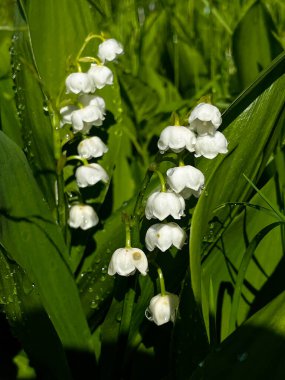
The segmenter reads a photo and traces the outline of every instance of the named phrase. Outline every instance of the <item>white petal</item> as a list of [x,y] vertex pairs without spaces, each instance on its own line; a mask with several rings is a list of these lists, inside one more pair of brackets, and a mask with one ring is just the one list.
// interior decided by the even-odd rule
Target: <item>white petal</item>
[[95,211],[91,206],[87,205],[75,205],[70,208],[70,211],[68,223],[70,227],[75,228],[79,228],[79,227],[84,230],[86,230],[98,224],[99,220],[99,219]]
[[145,210],[145,214],[147,219],[156,218],[160,220],[164,219],[170,215],[175,219],[180,219],[184,214],[185,206],[185,202],[183,198],[178,194],[168,191],[166,192],[155,192],[148,198]]
[[66,79],[66,93],[72,93],[76,94],[83,93],[88,93],[93,92],[95,91],[95,87],[92,80],[91,79],[86,73],[71,73]]
[[148,269],[148,262],[145,253],[141,250],[137,248],[131,248],[131,254],[134,266],[137,268],[142,275],[146,275],[148,273],[146,273]]
[[195,134],[187,128],[182,126],[167,126],[161,133],[158,143],[158,147],[161,153],[163,153],[169,149],[177,153],[178,153],[185,149],[189,150],[190,152],[194,151],[195,144],[196,140]]
[[131,252],[131,248],[119,248],[113,253],[108,269],[108,273],[109,275],[113,275],[116,273],[123,276],[128,276],[134,273],[135,269],[136,269],[134,264],[133,263]]
[[105,170],[99,164],[93,163],[92,164],[81,166],[77,168],[75,174],[77,185],[82,188],[86,188],[85,187],[94,185],[100,181],[107,183],[109,179],[109,177]]
[[88,133],[92,125],[102,125],[102,121],[104,120],[104,117],[102,112],[98,107],[94,105],[90,105],[78,110],[74,111],[71,116],[71,120],[73,127],[75,131],[79,131],[86,130]]
[[228,143],[225,137],[222,133],[218,132],[217,132],[212,136],[207,135],[205,136],[198,136],[197,139],[195,149],[195,157],[197,157],[204,156],[205,158],[212,159],[216,157],[219,153],[223,153],[224,154],[228,152],[227,147]]
[[172,243],[177,249],[181,249],[183,246],[185,242],[186,238],[186,232],[177,224],[173,222],[167,224],[171,227],[171,233]]
[[60,109],[61,121],[61,126],[63,126],[65,124],[72,124],[71,117],[73,112],[79,109],[78,108],[78,107],[72,105],[68,105],[68,106],[63,107]]
[[78,100],[84,107],[89,106],[97,106],[104,115],[105,109],[105,102],[103,98],[99,96],[85,94],[78,96]]
[[222,122],[221,114],[217,107],[210,104],[204,103],[200,103],[192,111],[188,120],[190,125],[190,129],[196,132],[201,136],[209,134],[213,135],[217,129],[218,129]]
[[153,297],[150,302],[148,309],[151,315],[151,320],[159,326],[166,323],[170,321],[174,322],[179,301],[178,296],[169,293],[163,296],[159,294]]
[[92,137],[84,140],[80,142],[77,148],[78,152],[79,155],[84,158],[89,159],[93,157],[95,158],[100,157],[109,150],[108,149],[107,147],[99,137],[95,136]]
[[193,190],[195,192],[199,191],[203,188],[205,179],[202,172],[196,168],[189,165],[184,166],[171,168],[167,170],[167,182],[171,189],[177,193],[180,193],[186,188]]
[[96,88],[101,89],[106,85],[112,85],[113,83],[113,74],[111,70],[107,67],[102,65],[92,64],[88,72],[89,77],[92,79],[93,83]]
[[174,245],[177,249],[181,249],[185,242],[186,238],[186,234],[184,230],[177,224],[173,222],[169,223],[160,223],[152,225],[147,231],[145,239],[146,245],[148,250],[152,251],[156,246],[163,252],[170,248],[171,245]]
[[98,57],[102,60],[100,61],[105,62],[105,60],[109,61],[113,61],[116,57],[118,55],[122,54],[123,52],[123,48],[121,44],[117,41],[114,39],[107,39],[99,45],[98,52]]

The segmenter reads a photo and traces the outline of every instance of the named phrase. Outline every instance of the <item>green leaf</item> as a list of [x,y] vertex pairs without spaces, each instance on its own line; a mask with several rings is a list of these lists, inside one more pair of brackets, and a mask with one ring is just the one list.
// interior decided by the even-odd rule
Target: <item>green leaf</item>
[[243,283],[246,276],[247,270],[251,260],[257,247],[261,241],[270,231],[276,227],[280,226],[283,222],[277,222],[269,225],[264,228],[260,231],[258,233],[249,244],[246,250],[239,268],[236,280],[235,287],[232,304],[229,325],[229,333],[231,333],[235,328],[236,319],[238,312]]
[[44,379],[71,379],[71,375],[63,348],[60,341],[48,316],[43,307],[39,296],[34,285],[20,267],[14,262],[7,258],[7,253],[0,246],[0,286],[1,302],[7,318],[14,334],[19,339],[38,373],[44,372]]
[[58,226],[54,223],[47,206],[35,182],[26,160],[20,149],[1,132],[0,137],[0,164],[1,168],[0,179],[0,208],[2,215],[0,223],[0,241],[4,248],[23,269],[27,273],[40,295],[41,300],[65,348],[75,349],[90,352],[91,348],[89,341],[91,337],[81,306],[77,289],[68,265],[68,253]]
[[256,379],[266,379],[271,378],[278,379],[282,379],[285,373],[284,356],[284,347],[285,331],[284,327],[285,299],[285,292],[282,293],[247,321],[243,326],[238,329],[210,354],[190,378],[191,380],[206,379],[212,380],[221,379],[227,379],[236,380],[243,379],[247,380]]
[[260,71],[267,67],[270,63],[278,54],[282,52],[282,47],[274,37],[273,34],[276,30],[271,17],[262,1],[256,1],[240,21],[235,30],[233,37],[233,54],[236,62],[239,81],[242,90],[255,80]]

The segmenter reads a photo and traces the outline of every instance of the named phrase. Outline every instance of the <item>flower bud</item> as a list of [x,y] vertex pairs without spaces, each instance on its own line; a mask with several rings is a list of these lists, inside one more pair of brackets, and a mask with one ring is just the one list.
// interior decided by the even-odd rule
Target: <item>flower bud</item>
[[208,135],[202,136],[198,136],[197,139],[195,149],[195,157],[197,157],[204,156],[205,158],[212,159],[216,157],[219,153],[223,153],[224,154],[228,152],[227,147],[228,143],[225,137],[222,133],[218,132],[217,132],[212,136]]
[[95,86],[92,80],[87,73],[81,73],[77,72],[79,73],[73,73],[69,75],[66,79],[66,93],[72,93],[76,94],[83,93],[87,93],[94,92],[95,90]]
[[171,215],[175,219],[181,219],[182,216],[184,216],[185,202],[181,195],[168,191],[166,192],[155,192],[148,198],[145,210],[145,214],[147,219],[157,218],[162,221],[168,216]]
[[68,223],[70,227],[75,228],[82,228],[80,229],[86,230],[93,227],[97,225],[99,221],[99,219],[95,211],[91,206],[87,205],[75,205],[70,208],[69,218]]
[[160,223],[153,225],[147,230],[145,240],[146,246],[149,251],[153,251],[155,247],[157,247],[164,252],[168,249],[173,245],[178,249],[181,249],[185,242],[186,238],[186,234],[184,230],[177,224],[173,222],[164,224]]
[[118,55],[123,54],[123,48],[122,46],[117,40],[113,39],[107,39],[99,45],[98,52],[98,56],[104,64],[105,61],[113,61],[117,56]]
[[129,248],[120,248],[115,251],[112,256],[108,269],[108,274],[113,275],[117,273],[122,276],[128,276],[134,274],[137,269],[142,275],[146,275],[148,268],[148,262],[146,256],[143,251],[137,248]]
[[166,295],[159,294],[153,297],[150,302],[149,306],[145,313],[146,317],[151,321],[152,321],[159,326],[166,323],[170,321],[174,322],[175,320],[179,302],[179,299],[177,295],[170,293],[166,293]]
[[187,128],[182,126],[167,126],[161,133],[158,143],[158,148],[162,154],[169,149],[176,153],[178,153],[186,149],[191,152],[193,152],[195,148],[196,137],[194,133]]
[[77,185],[81,188],[86,188],[84,187],[95,185],[97,182],[102,181],[107,184],[109,177],[105,170],[99,164],[93,163],[92,164],[81,166],[77,168],[75,174]]

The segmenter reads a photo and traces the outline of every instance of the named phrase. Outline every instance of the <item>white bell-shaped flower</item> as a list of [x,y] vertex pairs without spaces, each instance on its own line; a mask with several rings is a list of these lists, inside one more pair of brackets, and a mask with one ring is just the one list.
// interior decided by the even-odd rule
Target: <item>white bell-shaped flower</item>
[[85,188],[85,187],[94,185],[100,181],[107,183],[109,179],[108,175],[101,165],[95,163],[91,163],[91,164],[78,167],[76,170],[75,174],[77,185],[81,188]]
[[212,159],[216,157],[219,153],[223,153],[224,154],[228,152],[227,148],[228,144],[228,143],[225,137],[222,133],[217,131],[213,136],[209,135],[202,136],[198,136],[197,139],[195,147],[195,157],[197,157],[204,156],[205,158]]
[[173,191],[161,192],[157,191],[150,195],[147,201],[145,210],[145,214],[147,219],[157,218],[161,221],[168,217],[169,215],[176,219],[181,219],[182,216],[184,216],[185,204],[183,197],[178,194],[171,192]]
[[86,94],[83,94],[78,97],[79,104],[80,102],[84,107],[89,106],[96,106],[100,109],[103,114],[105,113],[105,102],[103,98],[99,96]]
[[71,115],[71,120],[73,128],[75,132],[81,131],[82,132],[87,132],[91,129],[92,125],[99,126],[103,125],[103,120],[105,119],[102,111],[99,107],[94,105],[90,105],[81,109],[75,110]]
[[113,275],[117,273],[122,276],[128,276],[134,274],[137,269],[142,275],[146,275],[148,268],[148,262],[145,253],[141,250],[137,248],[120,248],[115,251],[112,256],[109,264],[108,271],[108,275]]
[[113,83],[113,74],[111,70],[107,67],[102,65],[92,64],[91,63],[91,67],[88,72],[89,77],[92,79],[93,83],[96,88],[101,89],[106,85],[112,85]]
[[182,126],[167,126],[161,133],[158,143],[158,148],[162,154],[169,149],[176,153],[178,153],[186,149],[190,152],[193,152],[195,149],[196,138],[195,133],[191,131],[187,128]]
[[99,221],[99,219],[95,211],[91,206],[87,205],[75,205],[70,208],[69,217],[68,223],[70,227],[75,228],[80,228],[84,230],[86,230],[93,227],[97,225]]
[[166,293],[165,295],[159,294],[153,297],[150,302],[148,308],[145,313],[147,319],[154,322],[158,326],[162,325],[170,321],[174,322],[175,320],[179,303],[179,299],[177,295],[170,293]]
[[200,195],[202,190],[204,186],[205,178],[202,172],[196,168],[189,165],[185,165],[187,166],[176,167],[168,169],[166,173],[167,175],[167,182],[169,186],[173,191],[182,195],[184,199],[188,199],[192,194],[197,197]]
[[72,124],[71,117],[73,112],[79,109],[77,107],[73,105],[67,105],[69,106],[65,106],[60,109],[60,113],[61,117],[60,126],[61,127],[66,124]]
[[123,54],[123,48],[122,46],[117,40],[113,39],[107,39],[99,45],[98,52],[98,56],[103,63],[106,61],[112,61],[119,55]]
[[95,136],[85,139],[79,143],[77,149],[79,156],[80,156],[86,159],[96,158],[100,157],[109,150],[108,149],[108,148],[99,137]]
[[190,125],[190,129],[198,133],[198,135],[203,136],[208,134],[213,135],[220,126],[222,122],[221,114],[218,108],[210,104],[206,103],[200,103],[192,111],[188,120]]
[[87,73],[83,73],[79,72],[77,73],[73,73],[71,74],[67,77],[65,82],[66,86],[66,93],[72,93],[76,94],[83,93],[87,93],[94,92],[96,87],[94,83],[90,77]]
[[186,238],[186,232],[176,223],[173,222],[169,223],[158,223],[153,225],[147,230],[145,240],[146,246],[149,251],[153,251],[155,247],[158,247],[163,253],[173,245],[178,249],[182,248],[185,242]]

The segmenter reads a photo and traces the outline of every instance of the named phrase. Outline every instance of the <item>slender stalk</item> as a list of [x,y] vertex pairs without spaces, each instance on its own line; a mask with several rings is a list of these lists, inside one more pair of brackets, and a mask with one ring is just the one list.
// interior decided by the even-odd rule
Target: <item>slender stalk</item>
[[161,192],[166,192],[166,187],[165,180],[163,175],[159,170],[155,170],[156,175],[157,174],[160,181],[161,187]]
[[160,286],[161,295],[164,296],[166,295],[165,284],[163,275],[162,271],[160,267],[158,267],[157,270],[159,278]]

